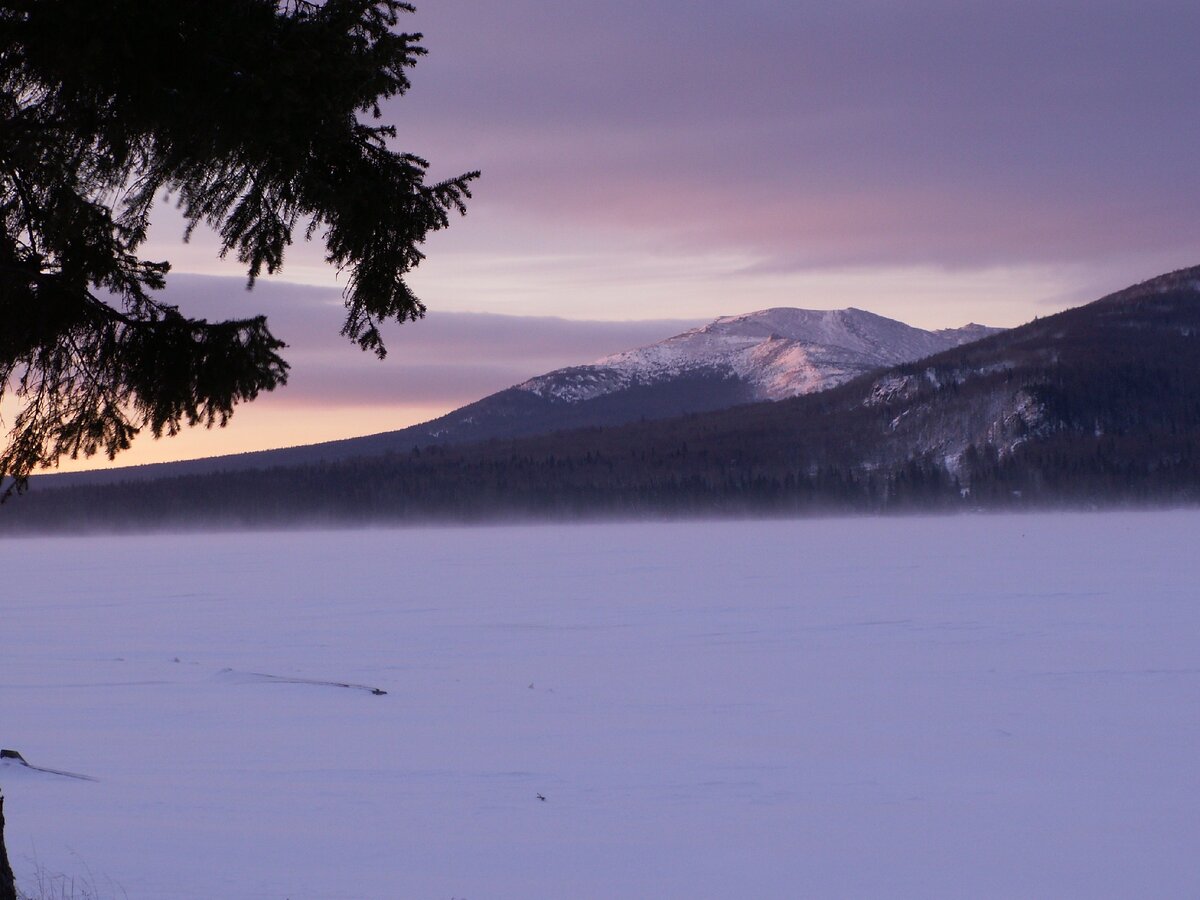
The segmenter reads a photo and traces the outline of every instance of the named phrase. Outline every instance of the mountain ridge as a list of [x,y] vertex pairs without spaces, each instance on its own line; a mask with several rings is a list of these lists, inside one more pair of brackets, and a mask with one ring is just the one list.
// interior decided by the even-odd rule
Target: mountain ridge
[[679,377],[687,372],[714,371],[747,383],[752,400],[776,400],[827,388],[869,370],[925,356],[1000,330],[972,324],[962,328],[927,331],[854,307],[837,310],[810,310],[787,307],[774,307],[740,315],[720,317],[710,323],[650,345],[613,354],[586,365],[566,368],[530,379],[514,388],[572,403],[639,384]]
[[767,400],[777,400],[826,389],[873,370],[902,361],[919,358],[999,330],[976,324],[930,332],[862,309],[821,310],[776,307],[722,318],[651,344],[607,356],[592,363],[554,370],[475,401],[430,421],[394,431],[303,446],[143,466],[38,476],[32,482],[45,488],[253,468],[307,464],[411,449],[438,444],[524,437],[566,429],[672,417]]

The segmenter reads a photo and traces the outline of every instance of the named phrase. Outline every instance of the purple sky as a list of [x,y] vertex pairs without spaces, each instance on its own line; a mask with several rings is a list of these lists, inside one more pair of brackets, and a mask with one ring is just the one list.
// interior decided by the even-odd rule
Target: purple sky
[[478,165],[486,172],[479,199],[523,221],[639,233],[661,252],[743,254],[776,272],[835,267],[929,266],[958,268],[1111,264],[1114,256],[1192,259],[1200,185],[1194,171],[1200,145],[1200,5],[1190,2],[898,2],[622,2],[568,4],[519,0],[503,4],[451,1],[429,4],[411,18],[432,52],[417,70],[414,94],[394,106],[398,121],[412,121],[412,137],[402,139],[449,170]]
[[[833,2],[614,0],[604,3],[442,0],[422,4],[403,26],[423,33],[429,53],[413,72],[414,89],[386,109],[399,128],[397,147],[430,158],[434,177],[483,169],[471,213],[428,243],[429,258],[412,280],[432,310],[589,320],[702,319],[772,306],[860,307],[930,328],[974,321],[1009,326],[1200,259],[1200,45],[1200,5],[1193,2],[840,0]],[[462,398],[510,364],[509,338],[486,339],[441,356],[473,360],[471,366],[403,379],[423,353],[416,331],[384,366],[347,353],[344,365],[361,370],[362,396],[339,396],[346,434],[406,424],[393,417],[354,418],[376,404],[433,409],[435,396]],[[152,251],[175,262],[177,272],[237,274],[232,263],[219,264],[203,236],[184,249],[169,210],[156,231]],[[317,247],[298,245],[284,267],[285,280],[335,285]],[[531,329],[547,347],[519,354],[524,360],[585,362],[558,330]],[[336,311],[326,320],[331,341],[340,323]],[[255,439],[278,444],[287,429]],[[237,292],[253,308],[261,297]]]

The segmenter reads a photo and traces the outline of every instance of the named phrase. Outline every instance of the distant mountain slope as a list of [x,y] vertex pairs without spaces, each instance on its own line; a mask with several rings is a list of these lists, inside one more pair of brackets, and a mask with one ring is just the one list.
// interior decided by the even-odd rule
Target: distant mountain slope
[[816,511],[1183,503],[1200,503],[1200,272],[1200,267],[1165,275],[1090,304],[914,362],[866,375],[825,392],[665,420],[564,432],[532,438],[453,446],[320,465],[31,494],[0,516],[0,529],[136,528],[193,523],[228,526],[659,514],[768,514]]
[[489,396],[429,422],[393,432],[307,446],[176,463],[44,477],[43,485],[62,486],[332,461],[428,446],[530,436],[579,427],[607,426],[729,408],[741,404],[786,398],[823,390],[873,370],[922,357],[995,333],[1000,330],[972,324],[963,328],[928,331],[858,309],[821,311],[777,308],[724,318],[651,345],[615,354],[591,364],[555,370]]
[[643,386],[669,383],[685,378],[729,380],[742,384],[746,396],[754,400],[776,400],[825,389],[877,368],[917,359],[999,331],[973,324],[963,328],[929,332],[859,309],[819,311],[776,307],[740,316],[727,317],[649,346],[611,355],[590,365],[564,369],[534,378],[515,388],[549,399],[577,403]]

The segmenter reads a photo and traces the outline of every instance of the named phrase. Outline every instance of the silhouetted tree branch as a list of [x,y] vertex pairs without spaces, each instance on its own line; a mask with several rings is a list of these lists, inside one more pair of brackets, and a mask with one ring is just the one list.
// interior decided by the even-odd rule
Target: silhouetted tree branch
[[426,310],[404,278],[424,258],[419,244],[464,209],[476,172],[426,185],[427,161],[389,148],[395,127],[378,123],[381,101],[408,90],[407,71],[424,52],[418,35],[395,31],[399,16],[413,7],[397,0],[174,0],[167,4],[134,0],[0,0],[0,399],[19,404],[0,466],[18,490],[32,471],[67,456],[120,453],[140,430],[173,435],[184,425],[226,423],[235,405],[286,382],[288,367],[262,316],[216,323],[190,318],[156,298],[170,265],[138,257],[157,198],[173,197],[191,230],[202,222],[217,231],[222,249],[246,265],[249,281],[280,270],[297,226],[324,241],[327,262],[347,272],[343,334],[382,358],[381,322],[417,320]]

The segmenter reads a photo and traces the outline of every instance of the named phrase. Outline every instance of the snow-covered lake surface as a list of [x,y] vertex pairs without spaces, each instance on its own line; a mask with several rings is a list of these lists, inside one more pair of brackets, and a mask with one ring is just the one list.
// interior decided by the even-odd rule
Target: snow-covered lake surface
[[1169,513],[480,528],[14,540],[0,541],[0,746],[19,750],[32,765],[92,776],[93,782],[0,763],[10,853],[20,882],[31,887],[37,870],[90,880],[104,896],[139,898],[386,898],[1200,897],[1200,512]]

